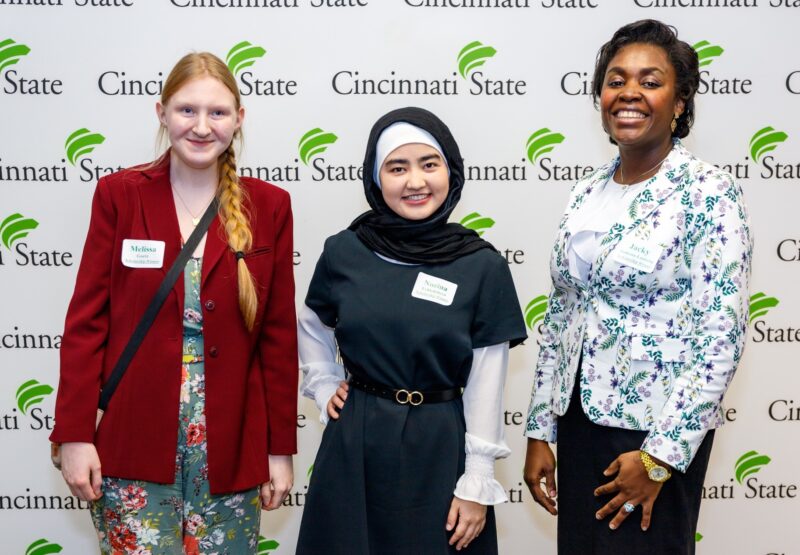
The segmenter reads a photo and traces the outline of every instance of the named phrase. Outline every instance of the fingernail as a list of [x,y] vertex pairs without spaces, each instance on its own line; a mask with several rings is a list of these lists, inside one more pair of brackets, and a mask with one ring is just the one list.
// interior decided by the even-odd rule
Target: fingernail
[[613,530],[617,528],[616,527],[613,523],[611,524],[609,524],[609,528]]
[[550,496],[553,497],[554,497],[558,494],[557,493],[555,490],[551,490],[550,492]]
[[645,526],[643,526],[641,527],[642,531],[647,531],[647,527]]
[[595,513],[597,514],[595,515],[597,520],[601,520],[602,518],[600,514],[599,513]]
[[608,470],[604,470],[603,473],[603,475],[607,476],[608,474]]

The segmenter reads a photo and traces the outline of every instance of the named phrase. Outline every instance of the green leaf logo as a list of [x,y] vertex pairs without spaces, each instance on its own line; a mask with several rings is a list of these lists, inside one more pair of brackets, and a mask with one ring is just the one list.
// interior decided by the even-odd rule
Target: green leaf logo
[[703,535],[698,532],[695,535],[695,540],[696,542],[700,542],[703,538]]
[[482,216],[477,212],[473,212],[463,218],[460,222],[461,225],[477,232],[479,236],[482,236],[486,229],[490,229],[496,223],[492,218]]
[[0,239],[5,247],[10,250],[17,241],[28,236],[29,232],[37,228],[39,224],[35,219],[27,218],[18,213],[9,216],[0,223]]
[[768,297],[763,291],[755,294],[750,297],[749,312],[749,323],[751,323],[755,320],[764,316],[768,313],[769,309],[776,307],[779,303],[778,299],[774,297]]
[[29,408],[34,405],[42,402],[44,398],[53,393],[54,389],[50,385],[39,383],[37,380],[33,379],[22,384],[17,390],[16,395],[17,405],[21,412],[26,415]]
[[781,143],[785,141],[788,137],[787,133],[776,131],[773,127],[767,126],[756,132],[750,140],[750,150],[751,158],[758,163],[764,154],[773,150]]
[[307,479],[310,479],[314,469],[314,464],[312,463],[309,467],[307,471]]
[[300,140],[298,144],[299,154],[301,159],[306,166],[312,158],[318,154],[325,152],[328,146],[336,142],[339,138],[333,133],[326,132],[319,128],[314,128],[306,133]]
[[771,459],[765,455],[761,455],[755,451],[749,451],[740,457],[735,464],[735,476],[738,483],[741,484],[745,478],[760,471],[763,467],[771,462]]
[[58,544],[49,542],[49,541],[43,538],[32,543],[26,550],[25,555],[47,555],[61,552],[63,548]]
[[529,302],[524,311],[525,322],[528,328],[533,332],[540,321],[541,322],[544,318],[548,303],[548,295],[539,295]]
[[708,66],[718,57],[724,52],[723,48],[717,45],[713,45],[707,41],[703,40],[693,45],[692,47],[697,53],[700,67]]
[[532,134],[528,139],[526,147],[527,149],[527,158],[534,166],[540,157],[552,151],[556,145],[561,143],[566,139],[562,134],[553,132],[547,128],[541,128]]
[[228,53],[226,59],[226,63],[231,72],[237,77],[239,72],[245,68],[253,65],[257,59],[261,58],[266,54],[266,50],[262,47],[253,45],[247,41],[242,41],[233,47]]
[[17,43],[12,39],[6,39],[0,42],[0,73],[6,68],[19,62],[19,60],[30,52],[30,48],[26,45]]
[[479,41],[475,41],[468,44],[459,52],[457,60],[458,62],[458,70],[462,78],[466,79],[471,72],[484,64],[487,60],[495,55],[497,51],[491,46],[484,45]]
[[98,133],[93,133],[85,128],[81,128],[72,133],[65,141],[65,146],[67,158],[73,167],[78,159],[92,152],[96,146],[100,145],[105,141],[105,137]]
[[268,539],[259,535],[259,539],[257,551],[257,555],[267,555],[271,553],[281,545],[276,540]]

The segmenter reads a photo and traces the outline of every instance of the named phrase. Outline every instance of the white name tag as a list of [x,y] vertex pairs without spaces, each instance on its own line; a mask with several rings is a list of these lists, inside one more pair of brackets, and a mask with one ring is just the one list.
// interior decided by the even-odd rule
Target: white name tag
[[125,239],[122,246],[121,261],[124,266],[132,268],[162,268],[165,249],[165,241],[160,241]]
[[644,241],[633,238],[633,240],[625,241],[616,248],[613,259],[617,262],[644,272],[650,273],[654,270],[662,252],[664,247],[660,243],[653,241]]
[[418,276],[412,292],[412,297],[437,303],[446,306],[450,306],[453,301],[458,285],[454,283],[420,272]]

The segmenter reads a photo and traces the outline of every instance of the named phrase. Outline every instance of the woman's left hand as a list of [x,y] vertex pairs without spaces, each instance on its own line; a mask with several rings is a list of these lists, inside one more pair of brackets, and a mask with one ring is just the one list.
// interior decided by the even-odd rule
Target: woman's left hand
[[260,486],[260,492],[262,509],[267,510],[273,510],[281,506],[284,500],[291,490],[293,483],[293,457],[290,455],[269,455],[269,466],[270,482],[265,483]]
[[[640,458],[639,450],[623,453],[616,458],[603,473],[607,476],[618,475],[613,480],[595,489],[595,496],[607,495],[618,491],[616,496],[600,509],[596,514],[597,519],[601,520],[616,511],[616,516],[611,520],[609,527],[616,530],[631,513],[625,512],[624,505],[627,502],[642,508],[641,529],[646,532],[650,525],[654,503],[664,483],[651,481]],[[666,467],[666,464],[654,459],[659,464]]]
[[451,507],[447,518],[446,529],[448,531],[455,529],[449,541],[450,546],[456,544],[456,550],[460,550],[467,547],[471,541],[475,539],[481,532],[485,525],[487,507],[478,503],[461,499],[454,496],[451,503]]

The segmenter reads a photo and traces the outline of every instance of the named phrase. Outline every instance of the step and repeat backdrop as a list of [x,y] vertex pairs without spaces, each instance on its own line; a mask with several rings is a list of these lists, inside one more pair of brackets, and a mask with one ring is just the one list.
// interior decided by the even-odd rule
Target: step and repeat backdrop
[[[699,53],[702,72],[695,128],[685,144],[700,157],[728,170],[744,186],[756,236],[749,336],[743,362],[726,399],[726,426],[716,435],[696,540],[698,554],[800,555],[798,446],[800,442],[800,237],[800,0],[0,0],[0,394],[0,542],[3,554],[93,554],[97,548],[86,505],[70,495],[48,457],[63,322],[87,230],[91,197],[98,177],[155,158],[155,104],[169,69],[187,51],[209,50],[225,60],[237,77],[247,112],[240,172],[273,182],[291,193],[295,216],[295,273],[300,306],[324,240],[364,210],[360,165],[370,125],[387,110],[412,104],[433,110],[451,126],[466,159],[468,183],[453,219],[477,230],[497,247],[511,267],[531,338],[512,352],[503,419],[513,455],[496,466],[510,501],[497,509],[502,554],[555,553],[555,520],[534,504],[521,479],[525,447],[523,429],[549,284],[548,257],[558,221],[574,181],[614,156],[588,92],[596,51],[619,26],[642,17],[670,22]],[[296,486],[280,511],[263,514],[260,553],[293,554],[310,471],[322,430],[314,404],[301,398],[297,420],[300,450],[295,459]]]

